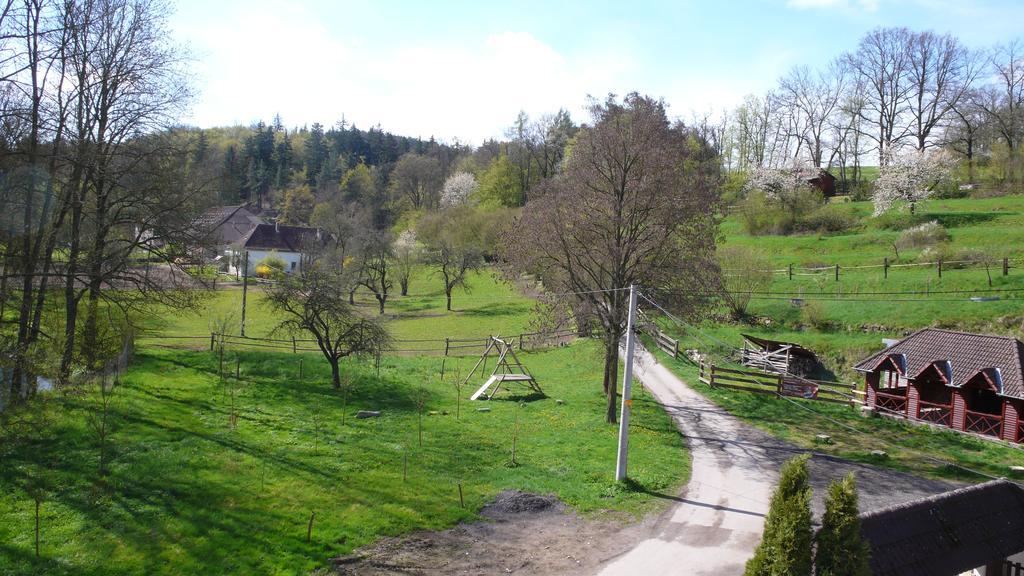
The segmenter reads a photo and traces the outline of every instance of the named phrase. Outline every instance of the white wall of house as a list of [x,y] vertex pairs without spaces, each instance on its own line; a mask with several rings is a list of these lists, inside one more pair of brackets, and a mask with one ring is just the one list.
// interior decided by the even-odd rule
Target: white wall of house
[[[248,250],[249,264],[248,270],[250,276],[254,276],[256,267],[261,261],[272,254],[281,259],[285,262],[285,272],[288,273],[296,272],[300,269],[302,256],[301,253],[295,252],[267,250]],[[242,252],[235,250],[227,250],[225,253],[229,263],[228,274],[241,274],[244,269],[242,266]],[[231,263],[239,260],[239,268],[234,267]]]

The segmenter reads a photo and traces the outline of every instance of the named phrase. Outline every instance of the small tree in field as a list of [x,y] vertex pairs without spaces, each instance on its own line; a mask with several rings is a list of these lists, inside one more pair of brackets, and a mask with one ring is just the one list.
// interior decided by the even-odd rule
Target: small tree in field
[[943,152],[912,151],[901,154],[886,154],[886,162],[879,168],[879,176],[874,185],[874,214],[878,215],[887,211],[900,202],[906,203],[909,207],[911,214],[915,213],[916,204],[931,197],[936,187],[949,179],[956,164],[951,156]]
[[413,269],[420,260],[422,251],[418,243],[416,236],[415,231],[410,229],[403,232],[399,235],[394,244],[394,251],[395,274],[399,282],[401,296],[408,296],[409,284]]
[[869,549],[861,534],[857,495],[854,477],[851,472],[841,481],[833,481],[830,485],[821,527],[817,536],[817,550],[815,556],[815,575],[820,576],[870,576],[871,572],[868,561]]
[[772,496],[761,542],[756,549],[755,554],[746,564],[745,576],[802,576],[812,574],[812,536],[810,503],[811,493],[806,465],[809,456],[802,455],[787,462],[782,468],[778,487]]
[[723,270],[723,299],[728,306],[734,318],[743,318],[753,293],[766,290],[770,287],[773,280],[773,273],[771,269],[771,261],[764,252],[755,248],[740,246],[724,246],[717,250],[718,261]]
[[467,287],[466,281],[468,273],[479,268],[483,262],[483,252],[480,226],[482,222],[473,208],[463,205],[424,216],[419,223],[418,232],[426,247],[425,259],[443,279],[447,310],[452,311],[452,294],[455,287]]
[[467,172],[456,172],[446,179],[442,189],[440,203],[442,207],[448,207],[464,205],[474,199],[474,195],[479,187],[475,177],[471,174]]
[[318,347],[331,366],[333,387],[338,390],[341,386],[339,363],[341,358],[360,353],[377,353],[388,346],[390,339],[384,327],[374,320],[362,317],[348,302],[349,289],[352,283],[340,270],[340,266],[335,266],[326,260],[320,260],[303,267],[299,272],[286,277],[268,289],[267,299],[272,309],[283,318],[276,329],[294,333],[309,333],[316,341]]

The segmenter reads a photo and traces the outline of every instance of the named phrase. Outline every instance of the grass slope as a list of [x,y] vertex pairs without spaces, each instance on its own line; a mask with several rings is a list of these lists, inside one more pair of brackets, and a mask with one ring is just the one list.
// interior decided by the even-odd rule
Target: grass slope
[[[474,517],[474,511],[500,490],[510,488],[556,494],[582,512],[636,515],[653,508],[658,499],[648,492],[672,492],[689,474],[682,439],[662,409],[640,398],[634,406],[630,469],[639,489],[624,489],[613,482],[616,428],[602,423],[599,346],[584,340],[570,346],[525,356],[550,398],[523,402],[496,400],[486,404],[490,412],[476,411],[482,404],[463,401],[458,421],[452,371],[467,373],[471,359],[447,359],[447,383],[438,381],[439,359],[385,358],[378,380],[371,365],[355,360],[346,367],[354,388],[347,401],[329,387],[327,367],[318,356],[229,351],[228,364],[232,369],[236,353],[241,359],[241,379],[220,383],[213,353],[144,349],[113,394],[110,474],[102,480],[97,476],[98,454],[88,415],[97,407],[93,395],[52,395],[34,411],[14,414],[0,445],[0,574],[302,574],[379,537],[421,528],[439,529]],[[42,506],[42,559],[33,558],[33,503],[24,488],[41,477],[50,489]],[[361,420],[352,418],[357,409],[383,410],[381,418]],[[418,446],[418,399],[424,398],[423,445]],[[518,421],[517,465],[511,465],[512,436]],[[304,541],[312,512],[316,514],[311,543]],[[457,483],[463,484],[466,509],[460,507]],[[299,358],[303,358],[304,380],[297,377]],[[408,478],[403,480],[403,460],[408,457]],[[234,403],[237,425],[228,426]]]

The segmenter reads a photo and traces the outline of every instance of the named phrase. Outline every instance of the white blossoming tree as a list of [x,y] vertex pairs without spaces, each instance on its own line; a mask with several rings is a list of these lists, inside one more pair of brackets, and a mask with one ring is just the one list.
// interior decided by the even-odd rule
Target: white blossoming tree
[[440,202],[442,207],[449,207],[462,205],[471,201],[474,194],[478,188],[478,184],[474,176],[467,172],[456,172],[449,177],[445,182],[443,188]]
[[812,197],[807,193],[813,186],[808,182],[819,174],[818,168],[796,164],[786,168],[755,168],[750,172],[746,186],[747,191],[759,190],[770,200],[778,204],[795,220],[801,211],[806,208],[808,202]]
[[395,241],[393,249],[397,275],[399,281],[402,296],[408,296],[409,281],[414,267],[421,261],[422,253],[422,249],[418,241],[414,230],[410,229],[401,233]]
[[925,152],[915,151],[887,155],[886,162],[880,167],[879,178],[875,181],[873,199],[875,215],[882,214],[901,202],[909,206],[911,214],[915,213],[916,204],[931,197],[938,185],[949,180],[957,162],[946,152]]

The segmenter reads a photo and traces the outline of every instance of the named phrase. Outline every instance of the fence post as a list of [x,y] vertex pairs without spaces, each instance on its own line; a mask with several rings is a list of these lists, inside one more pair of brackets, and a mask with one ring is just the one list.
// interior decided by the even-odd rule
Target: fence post
[[886,258],[885,256],[883,265],[884,273],[884,277],[886,280],[888,276],[889,262],[887,256]]
[[837,263],[835,266],[835,281],[839,282],[840,267]]
[[937,264],[938,277],[941,278],[942,276],[942,262],[943,264],[942,258],[939,258]]
[[297,349],[296,340],[294,336],[292,338],[293,349],[293,353],[297,353]]
[[780,372],[777,377],[777,394],[781,396],[782,395],[783,385],[783,376]]
[[673,344],[674,344],[673,349],[673,358],[676,359],[678,358],[679,350],[679,341],[674,339]]
[[788,266],[788,279],[791,280],[792,280],[793,276],[793,266],[794,265],[790,264]]
[[1002,274],[1003,276],[1007,276],[1009,267],[1008,262],[1008,258],[1004,257],[1002,261]]
[[715,368],[716,368],[714,364],[710,364],[710,373],[708,378],[709,386],[713,388],[715,383]]
[[215,333],[211,332],[210,339],[210,350],[212,351],[214,350],[215,342]]
[[449,338],[445,337],[445,350],[444,355],[447,357],[449,354]]
[[524,350],[523,349],[523,335],[521,332],[518,337],[518,346],[520,351]]

